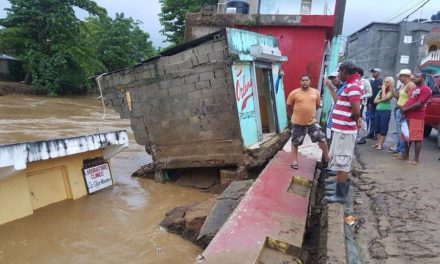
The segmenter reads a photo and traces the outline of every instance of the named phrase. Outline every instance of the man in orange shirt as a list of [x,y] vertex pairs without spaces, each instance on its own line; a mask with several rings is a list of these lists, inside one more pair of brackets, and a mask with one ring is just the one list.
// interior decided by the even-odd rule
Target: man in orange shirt
[[287,107],[288,113],[291,117],[292,127],[292,156],[293,160],[291,166],[294,169],[298,169],[298,160],[297,162],[298,147],[303,144],[306,134],[308,134],[313,142],[318,142],[319,146],[323,152],[324,164],[323,162],[325,168],[328,163],[329,159],[327,143],[323,132],[316,119],[316,111],[320,106],[320,95],[318,90],[310,87],[311,82],[309,75],[302,75],[300,81],[302,87],[292,91],[289,95],[287,101]]

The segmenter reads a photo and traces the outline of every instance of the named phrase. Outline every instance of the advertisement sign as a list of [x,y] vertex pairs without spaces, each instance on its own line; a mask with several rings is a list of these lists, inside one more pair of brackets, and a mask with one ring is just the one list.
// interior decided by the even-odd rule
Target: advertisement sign
[[276,107],[278,126],[279,131],[283,131],[287,126],[288,125],[287,120],[288,120],[286,110],[286,102],[284,90],[283,79],[283,74],[281,71],[280,64],[274,64],[272,67],[272,73],[275,89],[275,98],[276,104],[275,102]]
[[85,169],[83,170],[84,176],[89,194],[91,194],[105,188],[113,185],[113,182],[110,170],[109,165],[108,163],[104,163],[99,165]]
[[256,114],[254,105],[253,82],[252,84],[251,65],[249,64],[245,64],[235,63],[232,67],[234,85],[235,95],[241,131],[242,138],[245,146],[247,147],[258,142],[257,125]]

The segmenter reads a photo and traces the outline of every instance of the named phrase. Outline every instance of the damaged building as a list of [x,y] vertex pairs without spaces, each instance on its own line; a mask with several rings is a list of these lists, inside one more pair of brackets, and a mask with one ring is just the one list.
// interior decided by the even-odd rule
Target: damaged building
[[246,177],[246,171],[261,166],[283,146],[290,136],[287,128],[288,120],[286,114],[285,96],[283,84],[283,73],[280,67],[282,61],[288,60],[280,51],[277,40],[273,37],[239,29],[226,28],[167,50],[156,57],[132,67],[103,75],[96,80],[101,88],[106,102],[112,105],[122,118],[129,118],[137,143],[145,146],[147,152],[153,157],[153,163],[144,167],[138,174],[155,172],[156,179],[161,180],[164,171],[182,168],[216,167],[225,169],[220,174],[222,182]]

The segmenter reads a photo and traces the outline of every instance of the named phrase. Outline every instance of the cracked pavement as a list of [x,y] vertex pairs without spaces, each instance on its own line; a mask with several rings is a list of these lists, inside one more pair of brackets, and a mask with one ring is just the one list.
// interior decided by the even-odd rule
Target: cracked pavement
[[[385,148],[381,152],[370,147],[375,142],[369,139],[366,145],[357,146],[356,152],[358,157],[352,177],[353,181],[353,214],[360,216],[361,220],[355,232],[360,257],[363,263],[384,263],[388,264],[397,263],[440,263],[440,160],[440,151],[436,146],[435,141],[436,131],[433,131],[430,137],[425,139],[422,149],[420,162],[419,166],[409,165],[403,161],[394,160]],[[388,141],[394,142],[392,133]],[[414,153],[412,148],[411,157]]]

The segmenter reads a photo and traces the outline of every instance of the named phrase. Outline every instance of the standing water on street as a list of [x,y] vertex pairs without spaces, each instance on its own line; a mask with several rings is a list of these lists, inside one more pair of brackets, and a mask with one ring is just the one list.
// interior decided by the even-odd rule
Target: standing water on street
[[147,179],[131,177],[131,173],[151,161],[143,146],[136,145],[128,120],[122,120],[112,109],[108,108],[104,117],[101,102],[92,97],[70,97],[54,98],[30,96],[5,96],[0,98],[0,144],[6,144],[86,135],[124,129],[129,131],[129,147],[111,159],[111,169],[115,182],[115,186],[74,201],[67,200],[36,210],[33,215],[0,225],[0,263],[183,263],[192,263],[201,250],[191,243],[176,235],[168,233],[158,226],[167,211],[182,204],[205,200],[213,195],[194,189],[167,184],[159,184]]

